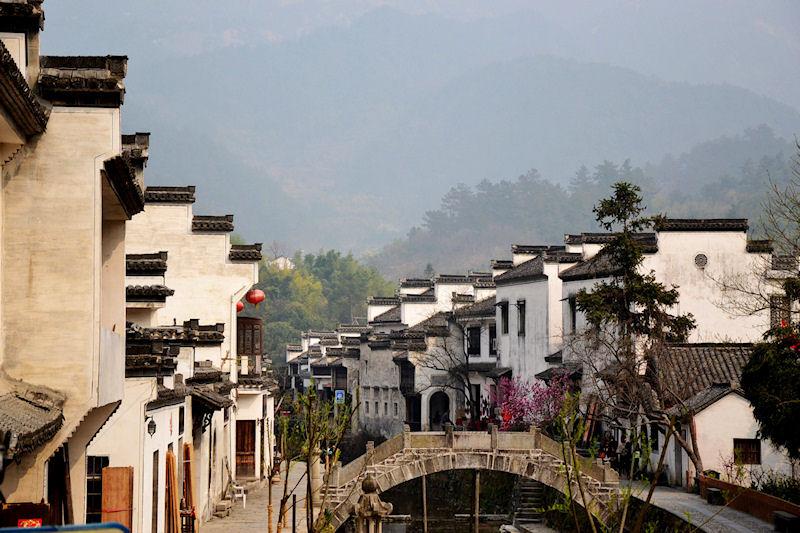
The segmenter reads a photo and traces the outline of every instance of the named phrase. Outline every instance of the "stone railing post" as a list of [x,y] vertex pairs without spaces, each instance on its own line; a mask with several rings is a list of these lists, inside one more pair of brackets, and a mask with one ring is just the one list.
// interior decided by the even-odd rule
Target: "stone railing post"
[[411,440],[410,427],[408,424],[404,424],[403,429],[403,447],[405,451],[411,448]]
[[491,445],[491,450],[496,451],[498,447],[498,427],[494,424],[489,424],[490,439]]
[[373,466],[374,452],[374,441],[368,441],[366,444],[366,454],[365,452],[366,460],[366,466]]
[[444,425],[445,434],[446,440],[446,445],[449,449],[454,447],[454,436],[453,425],[448,423]]
[[619,483],[619,477],[617,472],[607,464],[602,465],[603,473],[603,482],[610,483]]
[[362,482],[362,493],[357,504],[353,507],[352,514],[354,515],[356,524],[356,533],[382,533],[382,520],[391,513],[393,509],[393,505],[382,501],[377,493],[378,487],[377,482],[368,474]]
[[311,484],[312,497],[314,502],[313,505],[316,507],[320,505],[322,486],[323,488],[323,470],[324,468],[321,462],[321,451],[317,445],[312,453],[311,476],[310,480]]
[[535,427],[530,427],[530,431],[532,438],[532,444],[534,449],[541,449],[541,433],[539,429]]

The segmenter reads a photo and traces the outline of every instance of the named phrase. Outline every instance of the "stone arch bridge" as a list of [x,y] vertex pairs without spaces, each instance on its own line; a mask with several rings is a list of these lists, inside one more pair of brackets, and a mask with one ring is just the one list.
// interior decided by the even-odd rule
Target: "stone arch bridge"
[[[512,432],[498,432],[496,427],[489,432],[453,432],[451,428],[444,432],[410,432],[407,425],[404,432],[374,448],[368,443],[366,454],[340,468],[333,468],[327,488],[328,492],[325,507],[332,512],[334,529],[340,527],[349,517],[362,494],[361,482],[368,474],[374,478],[381,492],[421,476],[449,470],[464,469],[480,469],[506,472],[541,482],[563,493],[567,494],[567,471],[575,473],[574,466],[564,464],[561,444],[534,430],[528,433]],[[579,470],[582,478],[585,495],[581,496],[573,476],[571,491],[576,502],[588,508],[603,520],[610,513],[619,493],[619,477],[612,468],[582,458]]]

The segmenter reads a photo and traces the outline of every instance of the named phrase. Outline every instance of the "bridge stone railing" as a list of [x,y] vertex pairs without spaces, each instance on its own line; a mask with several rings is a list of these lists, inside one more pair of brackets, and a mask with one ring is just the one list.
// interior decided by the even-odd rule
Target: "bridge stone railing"
[[[473,468],[501,468],[501,464],[509,465],[508,461],[515,462],[525,470],[525,464],[536,465],[534,470],[545,468],[550,473],[543,473],[557,488],[563,484],[563,469],[572,466],[569,461],[564,461],[563,445],[535,429],[529,432],[500,432],[495,428],[488,432],[455,432],[450,428],[443,432],[411,432],[406,428],[404,432],[376,447],[369,443],[365,454],[342,467],[334,468],[326,485],[333,495],[328,506],[335,512],[335,523],[337,527],[350,511],[348,507],[358,498],[358,482],[368,475],[374,475],[383,490],[416,475],[406,469],[435,457],[446,462],[445,457],[452,457],[447,468]],[[595,486],[591,489],[593,507],[607,505],[613,492],[617,491],[619,479],[617,473],[607,465],[602,465],[587,458],[579,457],[579,469],[583,477]]]

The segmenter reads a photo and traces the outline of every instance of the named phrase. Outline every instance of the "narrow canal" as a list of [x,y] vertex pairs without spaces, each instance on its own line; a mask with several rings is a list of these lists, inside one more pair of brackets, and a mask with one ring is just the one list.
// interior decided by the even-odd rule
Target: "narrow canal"
[[[429,533],[471,532],[474,491],[474,472],[469,470],[455,470],[426,476],[424,487],[421,478],[404,483],[381,494],[383,500],[393,504],[393,521],[384,525],[384,533],[424,533],[423,520],[426,511]],[[479,500],[481,520],[480,533],[497,533],[502,525],[512,523],[514,509],[518,496],[515,490],[518,480],[517,476],[501,472],[481,471]],[[543,527],[539,531],[553,531]]]

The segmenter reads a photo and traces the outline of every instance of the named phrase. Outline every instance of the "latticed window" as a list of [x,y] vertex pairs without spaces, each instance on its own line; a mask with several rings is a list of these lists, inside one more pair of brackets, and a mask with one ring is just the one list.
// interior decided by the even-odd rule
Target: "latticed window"
[[481,329],[478,327],[471,327],[467,329],[467,335],[468,355],[473,356],[480,356],[480,345]]
[[761,441],[758,439],[734,439],[734,460],[740,464],[761,464]]
[[102,470],[109,465],[109,458],[100,456],[88,456],[86,468],[86,523],[100,523],[102,511]]
[[781,321],[789,322],[790,318],[790,303],[787,297],[779,295],[772,295],[770,298],[770,325],[772,328],[777,327],[781,324]]

